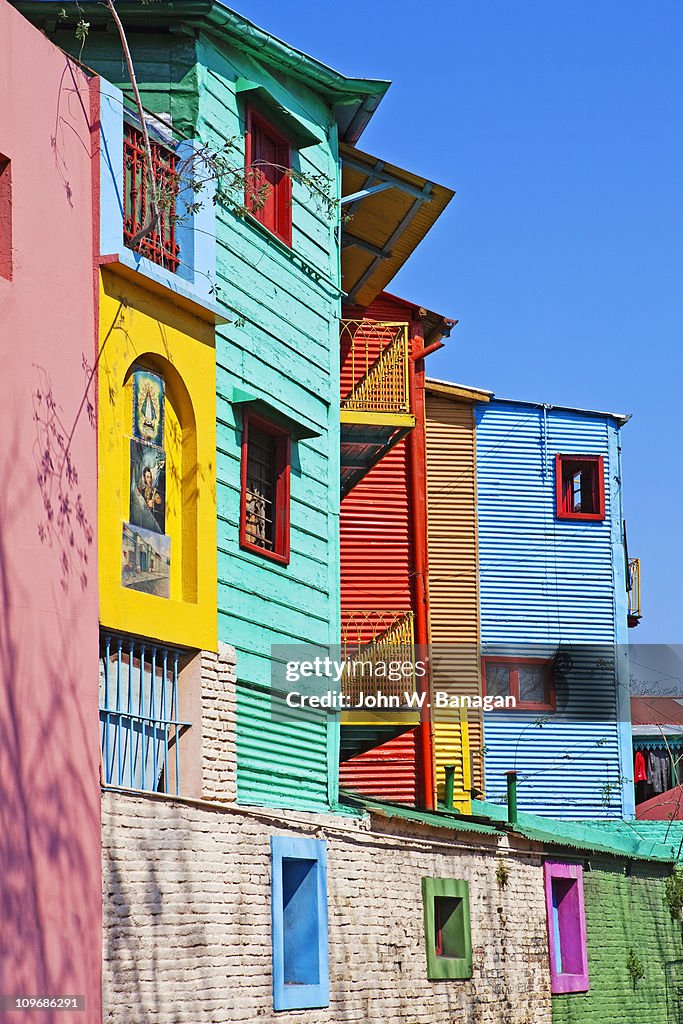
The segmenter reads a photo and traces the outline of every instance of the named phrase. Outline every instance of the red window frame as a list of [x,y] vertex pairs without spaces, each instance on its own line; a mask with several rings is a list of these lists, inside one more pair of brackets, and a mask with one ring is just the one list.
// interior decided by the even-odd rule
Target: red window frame
[[[245,185],[245,204],[251,215],[291,249],[292,241],[292,191],[290,174],[283,172],[277,173],[270,166],[270,175],[277,180],[269,181],[271,189],[263,205],[259,207],[254,200],[254,187],[253,178],[254,168],[258,169],[264,140],[270,142],[275,152],[275,160],[270,162],[291,170],[291,148],[289,140],[279,132],[260,114],[252,108],[247,108],[246,113],[245,157],[245,170],[247,178]],[[269,175],[266,173],[262,176],[268,180]]]
[[[605,516],[604,461],[603,456],[579,454],[556,454],[556,515],[558,519],[567,519],[583,521],[603,521]],[[574,511],[571,477],[578,469],[585,470],[590,468],[593,473],[592,491],[593,507],[598,510],[593,512]]]
[[[240,527],[239,536],[240,547],[265,558],[281,564],[288,564],[290,559],[290,487],[291,439],[288,432],[270,421],[245,410],[243,418],[241,465]],[[249,451],[249,431],[252,426],[274,438],[274,496],[273,500],[274,522],[274,536],[272,540],[273,547],[269,548],[259,545],[249,538],[247,528],[247,482]]]
[[[556,711],[556,691],[553,667],[553,660],[544,658],[529,658],[509,656],[483,656],[482,661],[482,694],[487,695],[487,668],[488,664],[507,665],[510,669],[510,695],[516,698],[516,710]],[[521,702],[519,696],[519,666],[538,665],[545,667],[545,701],[541,703],[529,702]],[[494,709],[494,711],[507,710],[511,709]]]

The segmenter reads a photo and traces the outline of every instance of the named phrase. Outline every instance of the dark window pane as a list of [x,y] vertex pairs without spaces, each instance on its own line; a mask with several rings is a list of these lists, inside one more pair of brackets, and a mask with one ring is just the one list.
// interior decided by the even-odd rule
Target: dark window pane
[[463,959],[466,955],[466,948],[464,928],[464,917],[463,902],[461,898],[457,897],[436,896],[434,900],[435,944],[435,954],[440,957]]
[[523,703],[543,704],[547,702],[546,689],[546,670],[544,665],[520,665],[518,669],[519,695],[519,701]]
[[276,444],[273,436],[250,425],[248,439],[246,510],[246,535],[249,542],[269,550],[273,550],[275,538],[275,500],[276,482],[275,478]]
[[504,664],[499,664],[488,662],[486,668],[486,691],[487,695],[505,697],[510,695],[510,669],[508,665]]

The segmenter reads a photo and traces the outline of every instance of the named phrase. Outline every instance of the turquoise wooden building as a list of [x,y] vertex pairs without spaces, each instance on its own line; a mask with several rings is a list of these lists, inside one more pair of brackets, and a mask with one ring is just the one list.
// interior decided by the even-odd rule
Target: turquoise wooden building
[[[230,322],[216,331],[217,500],[219,639],[236,647],[238,670],[237,717],[238,795],[240,802],[323,809],[336,801],[339,716],[319,715],[308,720],[284,710],[272,681],[272,645],[339,644],[340,620],[338,525],[340,493],[339,322],[341,295],[340,143],[354,145],[387,88],[388,82],[349,79],[271,36],[218,2],[158,3],[151,7],[123,0],[116,7],[126,27],[145,107],[168,122],[178,134],[248,170],[245,192],[239,186],[216,203],[216,280],[212,283],[218,307]],[[119,40],[102,5],[80,5],[91,27],[82,59],[130,95]],[[16,5],[66,49],[76,49],[74,4],[24,3]],[[267,198],[261,206],[258,193],[265,180]],[[67,21],[56,16],[62,6],[70,10]]]

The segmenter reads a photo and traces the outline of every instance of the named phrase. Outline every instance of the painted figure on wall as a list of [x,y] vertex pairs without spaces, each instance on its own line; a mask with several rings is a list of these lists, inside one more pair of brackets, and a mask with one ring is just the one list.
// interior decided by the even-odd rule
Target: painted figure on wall
[[145,442],[156,445],[163,448],[164,436],[164,415],[165,389],[164,380],[158,375],[145,370],[137,370],[132,374],[133,397],[133,424],[132,429],[133,437]]
[[166,459],[164,450],[138,441],[132,440],[130,450],[130,523],[161,534],[165,534],[165,510],[166,506],[165,485],[165,469]]

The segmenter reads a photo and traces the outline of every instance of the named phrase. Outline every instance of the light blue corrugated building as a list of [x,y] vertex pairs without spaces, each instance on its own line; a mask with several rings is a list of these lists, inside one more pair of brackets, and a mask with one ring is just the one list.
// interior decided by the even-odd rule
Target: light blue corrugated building
[[494,399],[477,408],[477,478],[483,687],[488,694],[517,696],[518,708],[484,712],[484,754],[486,797],[494,801],[505,799],[506,771],[517,770],[520,808],[538,813],[572,819],[634,817],[630,732],[627,642],[628,617],[627,568],[623,514],[620,433],[627,416]]

